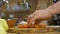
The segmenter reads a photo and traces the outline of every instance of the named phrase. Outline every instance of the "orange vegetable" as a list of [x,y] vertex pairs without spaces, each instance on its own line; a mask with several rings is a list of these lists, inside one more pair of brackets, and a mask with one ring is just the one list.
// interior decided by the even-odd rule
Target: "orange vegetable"
[[28,27],[33,28],[34,28],[34,24],[32,24]]
[[20,24],[16,27],[21,28],[28,28],[28,24]]
[[40,28],[38,24],[37,26],[35,23],[34,27],[36,28]]
[[28,28],[28,24],[23,24],[23,28]]
[[41,28],[45,28],[47,26],[44,24],[40,24],[39,27]]
[[23,28],[23,26],[19,24],[17,27],[19,28]]

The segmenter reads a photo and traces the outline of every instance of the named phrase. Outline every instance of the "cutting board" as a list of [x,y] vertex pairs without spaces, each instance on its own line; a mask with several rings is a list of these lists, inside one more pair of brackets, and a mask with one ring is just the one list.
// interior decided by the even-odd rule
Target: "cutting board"
[[[22,33],[23,34],[60,34],[60,32],[50,32],[48,33]],[[18,34],[16,33],[7,33],[10,34]],[[20,34],[21,34],[21,33],[20,33]]]
[[57,32],[57,29],[53,28],[9,28],[8,33],[9,34],[58,34],[56,33],[60,34],[60,32]]

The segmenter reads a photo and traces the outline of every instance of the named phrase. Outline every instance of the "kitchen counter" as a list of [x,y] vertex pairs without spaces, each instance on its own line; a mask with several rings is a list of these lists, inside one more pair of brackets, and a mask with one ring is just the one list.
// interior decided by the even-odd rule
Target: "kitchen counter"
[[[60,32],[49,32],[47,33],[19,33],[22,34],[60,34]],[[7,33],[10,34],[18,34],[16,33]]]
[[8,34],[19,34],[17,33],[22,34],[60,34],[60,32],[58,32],[58,27],[57,29],[53,28],[11,28],[8,30]]

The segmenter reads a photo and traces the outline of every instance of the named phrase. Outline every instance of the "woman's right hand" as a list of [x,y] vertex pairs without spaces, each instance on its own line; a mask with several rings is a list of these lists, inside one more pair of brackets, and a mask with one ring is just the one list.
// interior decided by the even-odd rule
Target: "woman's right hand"
[[37,10],[29,16],[28,17],[28,23],[31,24],[32,24],[32,22],[38,23],[37,22],[50,19],[52,16],[52,15],[48,9],[44,9],[42,10]]

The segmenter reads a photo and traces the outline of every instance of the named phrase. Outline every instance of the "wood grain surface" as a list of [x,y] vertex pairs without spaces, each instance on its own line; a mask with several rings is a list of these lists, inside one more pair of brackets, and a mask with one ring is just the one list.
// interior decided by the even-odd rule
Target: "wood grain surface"
[[60,34],[60,33],[57,29],[53,28],[11,28],[8,30],[8,34]]
[[[19,33],[22,34],[60,34],[60,32],[50,32],[48,33]],[[18,34],[16,33],[7,33],[10,34]]]

